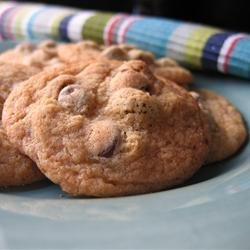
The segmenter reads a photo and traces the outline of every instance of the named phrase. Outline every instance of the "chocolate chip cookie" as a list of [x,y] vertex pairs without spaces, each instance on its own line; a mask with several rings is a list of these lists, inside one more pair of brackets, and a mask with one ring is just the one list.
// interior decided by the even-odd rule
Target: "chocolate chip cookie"
[[168,81],[163,82],[155,77],[144,62],[135,60],[125,62],[101,60],[86,62],[82,65],[75,65],[48,70],[31,78],[13,90],[6,101],[3,113],[3,124],[11,141],[35,161],[42,172],[51,180],[61,186],[64,191],[74,195],[86,195],[103,197],[136,194],[161,190],[182,183],[193,175],[203,163],[208,154],[208,144],[200,109],[195,99],[184,89]]
[[20,82],[26,80],[33,75],[37,74],[39,71],[37,68],[20,64],[14,63],[8,63],[0,62],[0,94],[3,98],[5,100],[13,88]]
[[4,130],[0,122],[0,155],[1,159],[0,164],[0,187],[12,186],[16,186],[28,184],[44,179],[44,175],[40,172],[35,163],[17,149],[15,147],[8,139]]
[[51,40],[46,40],[44,41],[36,44],[28,42],[25,42],[21,43],[13,49],[8,50],[0,55],[0,61],[6,63],[16,63],[34,67],[41,69],[51,66],[51,65],[60,64],[57,53],[57,43]]
[[[14,186],[27,184],[43,179],[44,175],[40,172],[33,161],[23,154],[9,141],[0,121],[0,183],[0,187],[7,186]],[[0,77],[1,81],[0,88],[0,115],[2,114],[3,104],[8,95],[15,85],[19,84],[23,80],[27,79],[39,71],[35,68],[17,64],[10,64],[0,63]]]
[[207,121],[211,135],[210,146],[209,155],[208,153],[207,163],[211,163],[215,162],[220,161],[227,158],[237,152],[244,142],[246,140],[247,134],[243,119],[240,113],[227,99],[220,95],[212,91],[205,89],[196,90],[198,94],[192,93],[196,97],[200,103],[202,109]]
[[151,69],[155,74],[159,76],[173,81],[182,86],[190,83],[194,80],[191,72],[177,64],[178,63],[168,58],[156,59],[152,53],[147,51],[141,50],[133,46],[125,44],[108,46],[108,47],[98,45],[98,44],[92,41],[82,41],[82,42],[71,44],[64,44],[58,46],[58,55],[60,59],[65,62],[80,62],[90,58],[94,59],[95,58],[102,57],[113,60],[127,61],[128,60],[141,60],[147,63]]

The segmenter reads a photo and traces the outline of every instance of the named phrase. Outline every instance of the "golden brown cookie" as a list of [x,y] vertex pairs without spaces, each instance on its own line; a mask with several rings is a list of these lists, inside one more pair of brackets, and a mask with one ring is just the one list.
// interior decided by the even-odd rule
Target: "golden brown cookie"
[[69,43],[58,45],[57,52],[58,50],[58,56],[60,60],[66,63],[82,63],[86,60],[93,59],[97,59],[102,51],[100,45],[93,41],[89,41],[87,40],[88,41],[83,41],[76,43]]
[[73,195],[112,196],[135,194],[156,191],[182,183],[193,175],[203,163],[208,151],[207,138],[198,103],[187,91],[171,82],[163,82],[154,77],[145,62],[133,60],[125,62],[101,60],[81,65],[75,65],[49,70],[33,77],[12,91],[5,104],[3,115],[3,124],[11,141],[33,159],[44,174],[55,183],[59,184],[63,190]]
[[0,158],[1,156],[0,165],[0,187],[12,186],[16,186],[28,184],[44,179],[44,176],[36,166],[36,164],[23,154],[17,149],[15,148],[13,144],[9,142],[5,132],[2,127],[0,122]]
[[7,50],[7,51],[0,54],[0,61],[6,63],[15,63],[22,64],[28,66],[36,67],[40,69],[51,66],[52,65],[56,65],[61,63],[58,58],[57,51],[57,43],[51,40],[46,40],[36,44],[27,42],[25,42],[21,43],[13,49]]
[[5,100],[11,91],[15,86],[17,84],[22,81],[26,80],[33,75],[34,75],[41,71],[34,67],[28,66],[23,65],[15,63],[6,63],[0,62],[0,94]]
[[118,45],[114,45],[106,47],[101,47],[96,43],[92,41],[82,41],[82,42],[71,44],[64,44],[58,46],[58,55],[60,59],[65,62],[80,62],[85,60],[89,58],[95,59],[99,57],[106,58],[112,60],[118,60],[122,61],[133,60],[141,60],[147,63],[155,74],[166,79],[171,80],[182,86],[187,84],[192,83],[193,79],[191,72],[186,69],[182,67],[174,61],[168,58],[156,59],[152,53],[147,51],[141,50],[133,46],[124,44]]
[[[43,179],[44,175],[40,172],[33,161],[19,151],[8,139],[0,121],[0,183],[0,187],[7,186],[14,186],[28,184]],[[7,98],[8,95],[13,88],[15,86],[20,83],[20,81],[27,79],[39,71],[35,68],[17,64],[6,64],[0,63],[0,77],[1,81],[0,88],[0,115],[1,115],[5,98]]]
[[242,145],[246,139],[247,134],[243,119],[240,113],[227,99],[220,95],[212,91],[205,89],[196,90],[198,89],[194,90],[199,94],[196,96],[201,104],[203,112],[207,120],[207,121],[211,135],[210,148],[208,156],[207,163],[211,163],[215,162],[220,161],[227,158],[237,152]]

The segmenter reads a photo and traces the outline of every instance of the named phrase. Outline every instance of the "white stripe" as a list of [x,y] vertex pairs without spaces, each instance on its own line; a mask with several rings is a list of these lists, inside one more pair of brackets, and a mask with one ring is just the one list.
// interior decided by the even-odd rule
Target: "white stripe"
[[[12,3],[0,3],[0,18],[4,12],[11,7],[17,6],[16,4]],[[3,27],[3,33],[7,33],[5,32],[6,28],[4,27]],[[0,34],[0,40],[2,40],[2,36]],[[9,31],[8,34],[9,36]]]
[[50,8],[46,9],[45,9],[38,14],[35,19],[33,23],[32,30],[32,32],[35,38],[43,38],[48,36],[48,34],[50,34],[51,27],[49,25],[51,21],[51,19],[59,12],[55,9]]
[[69,22],[67,30],[69,39],[76,42],[81,40],[83,39],[82,30],[85,23],[88,19],[96,13],[97,12],[91,11],[84,11],[84,12],[77,14],[73,17],[71,19]]
[[240,34],[235,34],[230,36],[225,40],[221,49],[219,55],[217,63],[217,69],[222,72],[225,72],[224,63],[225,65],[226,56],[231,46],[237,39],[242,38],[246,36],[245,34],[239,33]]
[[180,62],[184,62],[185,60],[185,54],[187,42],[190,38],[190,35],[197,29],[201,27],[200,25],[184,24],[183,24],[176,29],[169,38],[169,39],[166,45],[166,56],[167,56],[176,60]]
[[28,28],[28,24],[30,19],[33,15],[34,14],[39,11],[40,11],[40,9],[44,6],[42,5],[36,5],[38,6],[34,6],[31,10],[30,9],[23,19],[21,26],[21,31],[23,36],[27,38],[29,37]]
[[129,17],[123,22],[118,31],[117,38],[117,43],[120,44],[124,43],[124,38],[125,38],[124,34],[129,26],[135,21],[141,18],[139,17],[135,16],[133,17]]
[[110,45],[108,39],[109,32],[113,24],[114,23],[118,21],[116,20],[120,20],[123,17],[125,17],[125,15],[118,14],[118,15],[113,16],[108,22],[105,27],[104,31],[103,38],[105,45]]
[[0,3],[0,17],[2,15],[4,11],[8,9],[10,7],[12,7],[16,5],[13,3]]

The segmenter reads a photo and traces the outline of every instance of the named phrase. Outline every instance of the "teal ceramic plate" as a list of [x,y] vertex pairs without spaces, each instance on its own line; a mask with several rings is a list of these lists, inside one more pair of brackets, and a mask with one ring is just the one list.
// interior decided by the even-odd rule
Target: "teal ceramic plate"
[[[16,189],[0,190],[0,249],[52,249],[80,248],[95,249],[105,248],[112,249],[134,249],[141,248],[145,249],[172,248],[213,248],[250,249],[250,146],[248,141],[242,150],[233,157],[216,165],[203,168],[184,186],[169,190],[156,193],[126,197],[101,199],[89,198],[72,198],[62,193],[58,187],[48,182],[42,182],[38,184]],[[246,123],[250,124],[250,81],[243,80],[226,76],[208,74],[196,76],[196,86],[213,89],[226,96],[238,107],[245,117]],[[14,46],[10,43],[1,43],[0,49],[4,50],[8,46]]]

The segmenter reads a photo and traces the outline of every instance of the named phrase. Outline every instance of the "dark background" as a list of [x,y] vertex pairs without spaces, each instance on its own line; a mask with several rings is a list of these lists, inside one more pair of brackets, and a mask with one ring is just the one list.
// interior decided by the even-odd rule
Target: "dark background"
[[246,1],[238,0],[208,0],[204,1],[184,0],[80,0],[76,1],[72,0],[54,0],[56,1],[42,0],[38,1],[34,0],[29,0],[35,2],[43,2],[53,4],[59,4],[77,7],[110,11],[147,14],[167,17],[208,24],[232,30],[245,31],[250,31],[250,0]]

